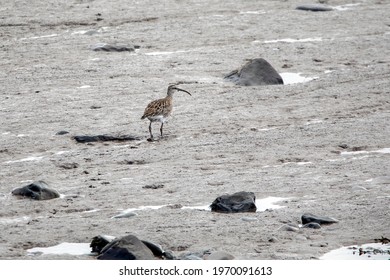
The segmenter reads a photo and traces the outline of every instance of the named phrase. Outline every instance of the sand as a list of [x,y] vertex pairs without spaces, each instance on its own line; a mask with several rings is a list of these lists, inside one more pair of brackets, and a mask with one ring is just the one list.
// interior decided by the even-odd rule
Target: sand
[[[329,0],[327,4],[336,8],[328,12],[313,12],[296,10],[301,0],[277,1],[164,1],[160,4],[153,1],[69,1],[9,1],[2,4],[0,10],[1,57],[0,150],[0,255],[2,259],[94,259],[88,255],[28,255],[27,250],[36,247],[50,247],[64,242],[89,243],[95,235],[123,236],[130,233],[156,243],[177,254],[207,250],[228,252],[238,259],[317,259],[333,249],[354,244],[372,243],[374,239],[390,235],[390,136],[390,35],[390,2],[378,0]],[[305,82],[269,86],[243,87],[224,81],[223,76],[254,58],[265,58],[284,78],[299,73]],[[148,102],[165,96],[168,84],[176,82],[193,95],[177,92],[174,97],[174,113],[164,128],[166,136],[159,141],[147,142],[149,121],[140,119]],[[216,197],[239,191],[254,192],[257,200],[279,198],[275,208],[251,213],[221,214],[190,207],[210,205]],[[62,194],[61,198],[44,201],[21,199],[11,195],[11,190],[41,179]],[[304,212],[335,218],[340,222],[317,229],[284,230],[286,224],[298,225]],[[135,135],[141,140],[84,144],[75,142],[74,135]],[[99,43],[141,46],[133,52],[95,52],[90,47]],[[135,211],[136,215],[125,218],[111,218],[129,208],[144,209]],[[153,131],[158,134],[159,124],[154,124]],[[159,188],[143,188],[155,184]],[[56,135],[61,130],[69,134]]]

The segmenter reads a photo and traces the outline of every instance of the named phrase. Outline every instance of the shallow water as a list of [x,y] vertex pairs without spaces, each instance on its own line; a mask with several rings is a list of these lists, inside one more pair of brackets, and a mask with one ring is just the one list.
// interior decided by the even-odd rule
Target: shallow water
[[71,243],[66,242],[50,247],[38,247],[32,248],[27,250],[28,254],[28,255],[45,254],[54,254],[59,255],[63,254],[76,255],[87,255],[91,254],[91,252],[90,243]]
[[[275,197],[266,197],[268,198],[258,199],[256,201],[257,212],[260,212],[273,209],[278,209],[282,208],[287,206],[284,206],[278,205],[275,203],[285,200],[289,199],[287,198]],[[120,213],[119,214],[112,217],[113,218],[125,218],[129,217],[134,216],[136,211],[155,210],[161,209],[161,208],[169,206],[170,205],[158,205],[154,206],[142,206],[135,208],[129,208],[124,210]],[[210,204],[204,204],[206,205],[184,206],[180,208],[182,209],[187,209],[207,211],[211,211]]]
[[339,153],[342,155],[356,155],[360,154],[377,153],[381,153],[386,154],[390,153],[390,148],[385,148],[381,149],[372,151],[347,151]]
[[308,82],[319,78],[315,76],[311,77],[305,77],[300,74],[302,73],[291,73],[287,72],[285,73],[280,73],[281,78],[282,77],[284,84],[285,85],[287,85],[299,83],[303,83]]

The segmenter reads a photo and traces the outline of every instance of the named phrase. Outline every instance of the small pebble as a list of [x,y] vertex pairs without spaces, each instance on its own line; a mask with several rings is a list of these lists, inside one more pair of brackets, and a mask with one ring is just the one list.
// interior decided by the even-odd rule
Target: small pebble
[[280,230],[289,231],[295,232],[299,232],[299,228],[291,225],[286,224],[284,225],[281,227],[280,226]]
[[321,229],[321,225],[317,223],[313,222],[309,222],[311,223],[308,223],[302,226],[302,228],[306,228],[317,229]]

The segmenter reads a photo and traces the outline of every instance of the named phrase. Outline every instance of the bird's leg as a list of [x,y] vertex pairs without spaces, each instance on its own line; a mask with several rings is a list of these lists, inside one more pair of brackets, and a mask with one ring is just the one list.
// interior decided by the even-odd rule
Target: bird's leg
[[164,125],[163,121],[160,128],[161,138],[163,135],[163,123]]
[[150,122],[149,129],[150,134],[151,138],[152,139],[153,139],[152,130],[152,122]]

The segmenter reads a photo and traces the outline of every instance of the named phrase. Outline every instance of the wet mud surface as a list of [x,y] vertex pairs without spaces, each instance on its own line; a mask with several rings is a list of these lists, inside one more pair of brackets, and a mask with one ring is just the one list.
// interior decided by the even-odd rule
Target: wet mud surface
[[[161,245],[177,254],[205,250],[228,252],[238,259],[317,259],[332,249],[357,244],[372,243],[374,239],[389,235],[390,89],[390,4],[386,1],[327,1],[335,9],[324,12],[296,10],[301,1],[180,1],[145,1],[131,4],[127,1],[50,1],[8,1],[0,6],[1,66],[0,123],[0,254],[2,259],[91,259],[89,255],[28,255],[27,250],[36,247],[48,247],[63,243],[88,243],[97,235],[122,236],[132,234]],[[303,82],[265,86],[238,86],[222,78],[255,57],[265,59],[284,77],[298,74],[307,79]],[[149,101],[164,97],[169,83],[178,83],[193,95],[178,94],[174,95],[174,113],[164,127],[164,138],[149,143],[148,121],[139,119]],[[283,207],[249,213],[216,213],[194,207],[209,205],[219,196],[241,191],[253,192],[258,200],[274,197],[283,198],[274,203]],[[40,180],[61,194],[60,198],[42,201],[16,198],[11,190]],[[338,223],[314,228],[299,228],[303,213],[334,218]],[[76,142],[74,137],[82,135],[112,135],[125,141]],[[98,43],[129,49],[125,51],[93,51]],[[142,209],[121,219],[112,218],[127,209]]]

